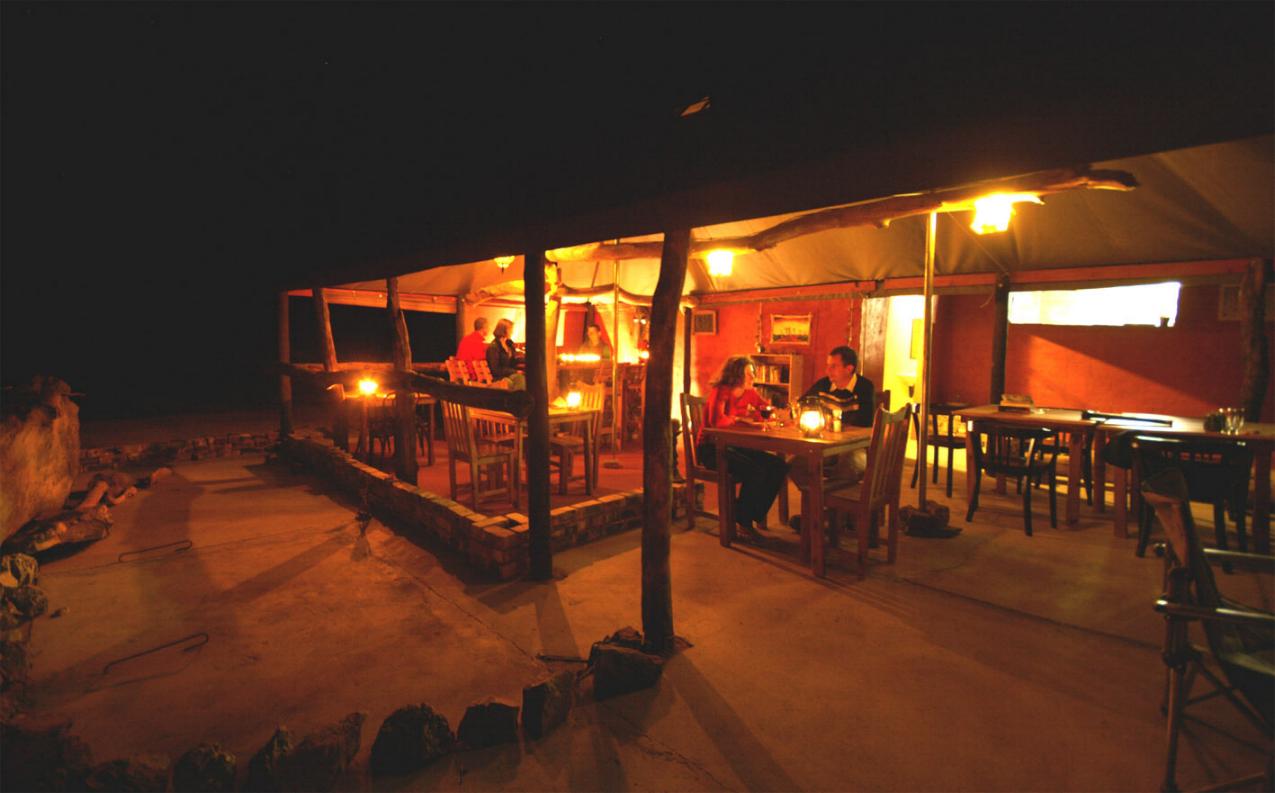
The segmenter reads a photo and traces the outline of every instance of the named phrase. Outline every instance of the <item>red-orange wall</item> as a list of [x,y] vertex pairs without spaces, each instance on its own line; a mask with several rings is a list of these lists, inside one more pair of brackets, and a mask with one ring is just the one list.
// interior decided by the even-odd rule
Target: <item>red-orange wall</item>
[[[721,304],[705,304],[703,308],[717,311],[717,334],[693,335],[693,377],[698,393],[705,393],[727,358],[733,355],[757,353],[759,341],[764,353],[801,354],[803,362],[802,391],[824,374],[824,365],[828,350],[843,343],[857,348],[860,322],[860,298],[842,298],[837,299],[748,302]],[[811,314],[811,337],[809,345],[771,345],[766,342],[770,332],[770,318],[772,314]]]
[[[1038,405],[1086,408],[1109,411],[1135,411],[1198,416],[1220,406],[1237,404],[1242,376],[1239,322],[1218,320],[1218,286],[1184,286],[1181,293],[1175,328],[1009,325],[1005,386],[1008,392],[1030,394]],[[946,295],[941,298],[935,326],[936,398],[944,400],[990,402],[989,386],[992,328],[992,306],[989,295]],[[1275,400],[1268,400],[1262,420],[1271,421],[1275,412]],[[1275,325],[1267,324],[1271,347],[1275,350]]]

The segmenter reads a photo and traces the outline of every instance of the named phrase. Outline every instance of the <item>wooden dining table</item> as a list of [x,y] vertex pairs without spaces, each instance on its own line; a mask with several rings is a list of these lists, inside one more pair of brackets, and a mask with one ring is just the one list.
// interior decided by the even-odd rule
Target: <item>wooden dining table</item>
[[[1079,486],[1086,436],[1092,435],[1093,490],[1098,496],[1095,500],[1095,512],[1104,512],[1107,473],[1103,450],[1112,436],[1130,430],[1146,435],[1203,439],[1233,443],[1242,442],[1250,444],[1254,451],[1254,503],[1253,526],[1254,547],[1260,552],[1268,554],[1270,548],[1271,456],[1275,448],[1275,424],[1247,423],[1235,434],[1204,430],[1204,418],[1145,413],[1094,413],[1077,409],[1033,408],[1027,411],[1005,411],[994,404],[960,409],[956,414],[968,422],[991,421],[1007,424],[1039,427],[1070,433],[1068,478],[1078,486],[1069,485],[1066,503],[1066,523],[1075,523],[1079,516]],[[1114,535],[1127,538],[1128,509],[1125,495],[1128,484],[1128,469],[1116,467],[1113,473],[1113,501]],[[967,476],[967,498],[973,496],[974,476]],[[971,440],[967,432],[967,459],[972,461]]]
[[[583,439],[586,495],[593,495],[597,485],[595,460],[598,452],[594,427],[601,410],[578,407],[574,408],[550,405],[548,412],[550,433],[578,423],[583,427]],[[515,450],[513,477],[519,477],[524,441],[527,431],[527,419],[517,419],[513,414],[503,411],[469,407],[469,415],[473,421],[487,420],[515,427]]]
[[[1254,494],[1252,534],[1256,552],[1270,553],[1271,460],[1275,447],[1275,423],[1247,423],[1235,434],[1205,430],[1203,418],[1156,414],[1127,413],[1105,417],[1099,421],[1095,446],[1095,487],[1100,494],[1105,483],[1105,468],[1101,456],[1101,448],[1110,437],[1125,431],[1134,430],[1141,435],[1186,438],[1248,444],[1254,451]],[[1128,537],[1127,508],[1124,496],[1127,486],[1128,470],[1115,467],[1113,479],[1115,536]]]
[[872,432],[871,428],[849,427],[841,432],[823,431],[819,437],[808,437],[794,424],[779,425],[776,421],[756,424],[740,424],[723,428],[704,428],[705,437],[713,440],[716,445],[718,488],[719,542],[729,548],[735,537],[734,498],[734,484],[728,465],[722,464],[726,459],[726,448],[730,446],[755,449],[793,457],[792,466],[804,465],[809,474],[810,489],[803,491],[801,553],[802,562],[808,561],[812,574],[821,578],[825,573],[824,542],[814,531],[821,531],[823,522],[809,516],[823,516],[823,463],[826,458],[869,447]]
[[[977,436],[973,433],[980,423],[992,422],[1021,427],[1043,428],[1056,432],[1069,433],[1068,462],[1068,487],[1065,504],[1065,522],[1072,525],[1079,521],[1079,500],[1083,458],[1087,445],[1086,441],[1093,436],[1100,422],[1086,417],[1082,409],[1034,408],[1027,410],[1002,410],[997,404],[960,408],[954,413],[967,423],[966,439],[967,465],[971,465],[975,458],[972,446]],[[977,478],[967,471],[966,482],[967,500],[972,500]],[[1104,492],[1098,486],[1095,474],[1095,488],[1098,493]],[[998,482],[998,492],[1004,487],[1003,482]]]

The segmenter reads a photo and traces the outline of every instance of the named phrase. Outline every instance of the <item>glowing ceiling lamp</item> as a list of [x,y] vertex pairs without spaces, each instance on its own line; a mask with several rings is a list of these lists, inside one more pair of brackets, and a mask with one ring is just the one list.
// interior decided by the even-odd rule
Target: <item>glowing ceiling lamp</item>
[[1014,213],[1013,204],[1022,202],[1040,204],[1044,203],[1036,193],[996,193],[976,199],[973,203],[975,215],[970,228],[979,234],[1003,232],[1008,230],[1011,217]]
[[732,272],[734,252],[726,249],[714,249],[708,253],[706,257],[708,266],[708,272],[710,276],[717,277],[725,277],[730,276]]
[[497,256],[493,260],[502,273],[512,264],[515,258],[514,256]]

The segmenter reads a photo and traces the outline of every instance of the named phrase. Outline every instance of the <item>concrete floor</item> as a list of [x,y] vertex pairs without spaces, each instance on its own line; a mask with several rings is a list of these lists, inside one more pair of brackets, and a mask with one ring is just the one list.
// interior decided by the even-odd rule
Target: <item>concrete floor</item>
[[[1054,530],[1042,519],[1033,538],[1023,536],[1016,499],[987,494],[974,523],[964,524],[959,474],[952,521],[966,531],[949,540],[902,539],[898,564],[875,561],[860,582],[847,555],[833,551],[829,579],[813,580],[795,559],[795,534],[776,529],[765,547],[720,548],[710,520],[674,534],[671,557],[676,628],[694,646],[672,659],[658,688],[576,708],[569,724],[537,743],[456,754],[412,777],[372,780],[354,773],[348,786],[402,789],[737,790],[1145,790],[1158,788],[1162,757],[1160,622],[1150,607],[1160,588],[1160,560],[1134,558],[1132,540],[1113,538],[1110,521],[1084,509],[1078,525]],[[640,551],[636,532],[556,555],[560,579],[548,584],[475,581],[449,554],[373,521],[363,542],[349,504],[308,477],[250,455],[178,465],[174,477],[116,508],[113,535],[40,571],[57,619],[41,618],[33,636],[36,719],[71,717],[100,760],[151,750],[175,757],[202,740],[220,740],[243,764],[281,722],[302,733],[359,709],[369,715],[357,764],[362,767],[380,722],[399,705],[427,701],[456,726],[467,705],[493,695],[517,703],[521,689],[550,670],[536,654],[583,656],[591,643],[626,623],[640,628]],[[1207,710],[1222,730],[1194,725],[1182,744],[1179,780],[1186,789],[1262,768],[1254,733],[1222,704]],[[201,631],[209,642],[191,653],[175,648],[102,669],[108,662]],[[1272,606],[1272,590],[1235,575],[1225,583],[1241,600]],[[183,539],[194,543],[186,552],[157,551],[118,561],[118,554]]]

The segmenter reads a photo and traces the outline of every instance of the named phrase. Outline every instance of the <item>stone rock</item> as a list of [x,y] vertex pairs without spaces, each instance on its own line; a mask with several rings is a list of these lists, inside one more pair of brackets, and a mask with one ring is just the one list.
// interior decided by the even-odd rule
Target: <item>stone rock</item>
[[170,760],[164,755],[141,754],[125,759],[111,761],[100,764],[93,768],[85,784],[85,790],[108,792],[126,791],[140,793],[151,792],[162,793],[168,789],[170,766]]
[[595,698],[599,700],[647,688],[655,684],[662,674],[664,658],[622,645],[598,643],[592,651]]
[[0,724],[0,789],[7,791],[59,791],[82,790],[93,764],[90,749],[79,737],[70,734],[70,722],[45,729],[33,729],[11,724]]
[[329,791],[335,788],[359,749],[361,732],[367,714],[355,712],[348,715],[339,722],[307,736],[289,752],[282,756],[278,768],[278,779],[283,791]]
[[211,792],[234,791],[236,772],[236,759],[234,755],[223,750],[219,744],[210,744],[204,743],[188,751],[179,758],[173,769],[173,789],[179,793],[194,793]]
[[946,538],[958,535],[962,529],[949,526],[950,512],[947,506],[928,499],[924,510],[911,506],[906,506],[900,509],[900,518],[909,536],[931,538]]
[[38,575],[38,562],[34,557],[19,553],[12,553],[0,556],[0,587],[15,589],[19,587],[35,583]]
[[79,469],[80,445],[78,406],[69,398],[70,388],[66,383],[53,377],[36,376],[28,386],[14,390],[6,396],[2,406],[3,420],[0,426],[0,538],[6,538],[31,520],[59,512],[66,500]]
[[282,760],[292,749],[293,744],[291,734],[285,727],[279,726],[268,742],[250,759],[244,790],[272,793],[282,789],[279,781],[278,770]]
[[556,674],[549,679],[538,684],[523,689],[522,724],[526,736],[531,739],[538,739],[566,720],[574,703],[576,684],[576,672],[569,670],[565,670]]
[[420,769],[452,749],[454,738],[446,718],[425,704],[401,707],[385,719],[379,730],[371,751],[370,768],[373,774],[401,774]]
[[7,682],[11,681],[26,682],[29,673],[30,659],[26,643],[5,641],[0,643],[0,678]]
[[489,701],[469,706],[457,730],[457,740],[472,748],[482,748],[503,743],[518,742],[518,706],[498,701]]
[[3,547],[7,550],[34,555],[57,546],[97,541],[109,535],[112,522],[108,507],[103,504],[85,512],[69,511],[59,513],[50,518],[32,521],[6,539]]
[[4,600],[13,606],[24,621],[33,619],[47,612],[48,602],[46,594],[38,587],[31,585],[27,585],[11,590],[6,590]]
[[601,645],[614,645],[639,650],[643,649],[644,640],[641,633],[631,626],[627,626],[605,637],[599,642],[593,644],[588,661],[590,667],[594,666],[598,649]]

